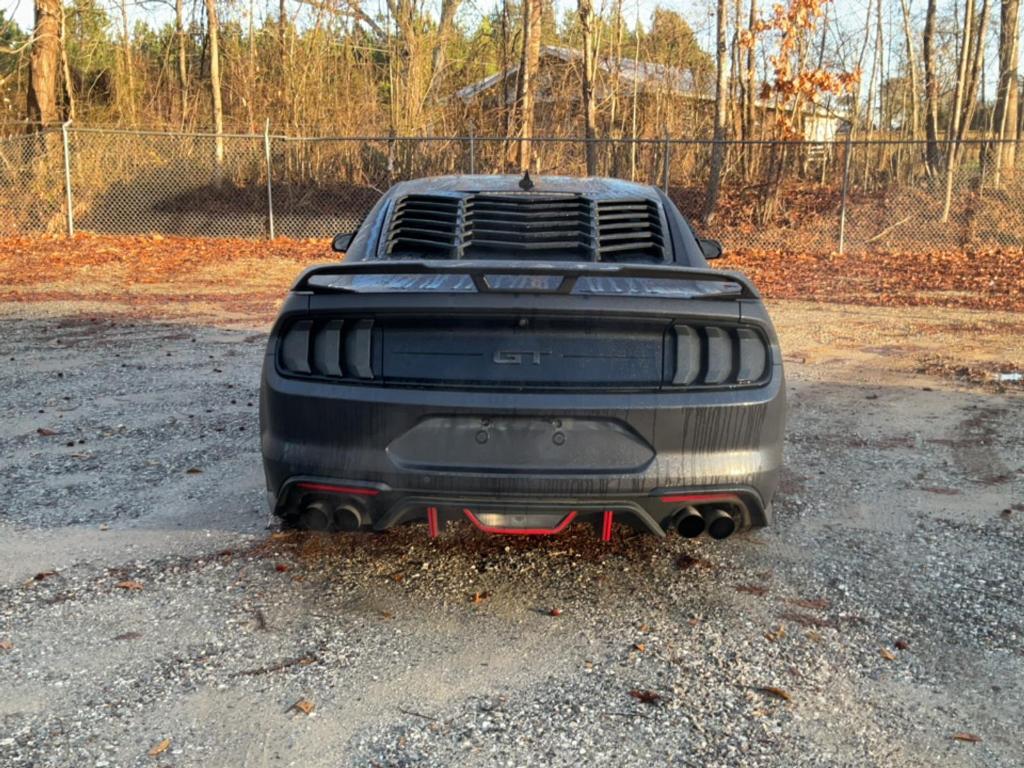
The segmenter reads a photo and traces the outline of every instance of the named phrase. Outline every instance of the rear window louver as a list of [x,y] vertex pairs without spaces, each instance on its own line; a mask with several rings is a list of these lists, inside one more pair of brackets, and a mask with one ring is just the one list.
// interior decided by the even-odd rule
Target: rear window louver
[[435,195],[407,195],[398,201],[391,219],[386,248],[388,255],[406,253],[415,255],[424,254],[434,257],[448,257],[456,255],[458,248],[460,198]]
[[638,262],[663,261],[665,257],[665,243],[659,210],[653,201],[639,199],[618,199],[597,201],[598,261],[621,261]]
[[560,258],[589,261],[593,259],[594,243],[590,200],[576,195],[545,195],[535,194],[515,195],[475,194],[465,200],[465,218],[463,228],[463,255],[468,258],[485,258],[526,252],[531,257]]
[[507,194],[475,193],[461,197],[440,195],[407,195],[397,200],[388,230],[385,252],[387,256],[456,259],[518,258],[586,261],[659,263],[666,261],[666,245],[659,205],[653,201],[641,198],[597,200],[570,194]]

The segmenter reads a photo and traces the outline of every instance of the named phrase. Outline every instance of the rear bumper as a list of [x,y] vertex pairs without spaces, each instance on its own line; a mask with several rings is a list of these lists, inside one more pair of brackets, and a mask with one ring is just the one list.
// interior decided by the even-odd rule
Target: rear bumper
[[[785,415],[785,387],[781,365],[776,364],[766,386],[725,391],[626,393],[571,393],[458,391],[379,387],[297,379],[281,375],[269,354],[264,367],[260,406],[262,447],[271,510],[287,520],[318,494],[341,499],[356,510],[363,525],[379,529],[420,520],[439,528],[452,521],[518,520],[523,531],[551,530],[572,512],[572,522],[589,522],[603,530],[609,511],[617,522],[660,535],[690,494],[727,494],[737,498],[740,528],[769,524],[770,504],[778,483]],[[316,485],[357,491],[309,490]],[[508,460],[498,460],[513,447],[518,451]],[[543,525],[531,529],[529,519],[543,520]]]

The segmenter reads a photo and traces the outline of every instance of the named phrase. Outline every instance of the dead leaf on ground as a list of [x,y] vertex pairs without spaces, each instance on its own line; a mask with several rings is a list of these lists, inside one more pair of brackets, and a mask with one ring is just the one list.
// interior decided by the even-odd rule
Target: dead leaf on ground
[[144,589],[144,585],[141,582],[133,580],[125,580],[118,582],[115,586],[116,588],[126,590],[140,590]]
[[786,632],[784,625],[780,625],[776,630],[765,633],[765,638],[770,641],[774,642],[780,639],[785,636]]
[[59,434],[57,431],[47,428],[37,428],[37,434],[46,437],[55,436]]
[[887,648],[881,648],[879,652],[881,657],[889,661],[894,661],[897,657],[894,652]]
[[981,737],[975,734],[967,732],[958,732],[953,735],[952,739],[963,742],[977,743],[982,741]]
[[172,742],[169,738],[165,738],[150,748],[147,753],[149,757],[156,757],[168,750]]
[[739,584],[741,585],[735,585],[735,591],[751,594],[757,596],[763,596],[767,594],[769,590],[768,587],[755,584]]
[[288,572],[289,566],[284,563],[275,563],[275,570],[280,573]]
[[646,650],[646,645],[643,643],[633,643],[633,649],[640,653],[644,653]]
[[6,651],[10,651],[14,648],[14,644],[9,640],[2,640],[0,643],[0,650]]
[[199,474],[203,472],[203,470],[199,468],[195,467],[191,467],[186,470],[186,474],[194,475],[195,474]]
[[704,558],[695,557],[683,552],[676,561],[676,567],[681,570],[687,570],[695,568],[709,569],[713,567],[712,562]]
[[289,709],[289,711],[296,711],[308,715],[312,713],[315,707],[313,702],[305,698],[301,698],[294,703]]
[[490,593],[485,591],[479,591],[472,594],[470,600],[473,604],[478,604],[484,601],[490,597]]
[[792,700],[791,694],[780,688],[772,686],[767,686],[763,687],[760,687],[756,690],[770,695],[774,697],[787,702]]
[[657,703],[663,699],[661,695],[653,691],[645,689],[633,689],[628,692],[628,695],[636,699],[642,703],[649,704],[653,704]]
[[894,645],[897,649],[902,651],[907,649],[911,646],[907,640],[901,638],[895,641]]
[[557,617],[562,615],[562,610],[558,608],[553,608],[548,612],[548,616]]

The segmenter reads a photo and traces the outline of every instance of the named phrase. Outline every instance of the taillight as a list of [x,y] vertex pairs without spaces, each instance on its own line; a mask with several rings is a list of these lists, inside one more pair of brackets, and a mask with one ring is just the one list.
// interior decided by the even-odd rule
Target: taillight
[[292,322],[281,335],[278,356],[280,368],[287,373],[320,376],[334,378],[373,379],[375,374],[374,355],[380,345],[374,341],[375,335],[374,322],[370,319],[343,319],[318,320],[304,319]]
[[762,334],[752,328],[736,327],[702,326],[676,323],[673,327],[671,350],[674,354],[672,384],[686,386],[744,385],[762,382],[768,375],[768,349],[766,341]]

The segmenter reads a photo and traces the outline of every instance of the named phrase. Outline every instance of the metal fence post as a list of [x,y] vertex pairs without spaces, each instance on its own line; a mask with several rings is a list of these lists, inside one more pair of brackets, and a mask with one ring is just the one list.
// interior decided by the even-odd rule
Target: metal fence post
[[852,130],[847,135],[845,150],[844,168],[842,180],[840,211],[839,242],[838,250],[840,255],[844,254],[845,246],[845,239],[846,217],[849,172],[851,162]]
[[62,134],[64,175],[67,237],[72,237],[74,233],[73,202],[73,196],[71,182],[69,137],[68,128],[71,121],[69,120],[62,124],[61,128]]
[[669,193],[670,167],[671,145],[667,132],[664,139],[663,164],[663,189],[666,195]]
[[469,126],[469,136],[468,134],[469,141],[470,163],[470,174],[473,175],[476,173],[475,146],[475,141],[474,128],[471,123]]
[[264,147],[267,182],[267,194],[268,216],[267,222],[269,239],[273,240],[275,237],[275,230],[273,200],[272,185],[272,160],[270,140],[270,121],[268,117],[265,122],[264,139]]

